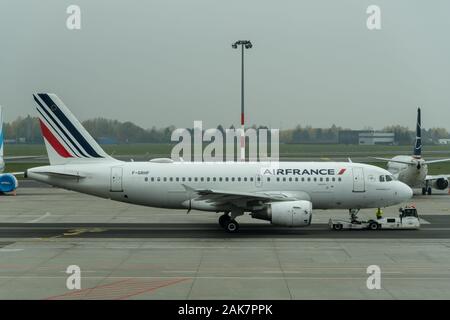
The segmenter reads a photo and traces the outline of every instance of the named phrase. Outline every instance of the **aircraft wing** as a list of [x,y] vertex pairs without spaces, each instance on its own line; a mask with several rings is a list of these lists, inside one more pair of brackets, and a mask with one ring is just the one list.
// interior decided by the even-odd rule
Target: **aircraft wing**
[[24,175],[24,172],[6,172],[9,173],[15,176],[18,175]]
[[[377,157],[371,157],[371,158],[379,160],[388,162],[392,162],[404,164],[411,165],[415,165],[415,163],[411,162],[398,160],[392,159],[383,158]],[[424,161],[425,164],[431,164],[435,163],[446,162],[450,161],[450,158],[445,158],[447,159],[440,159]]]
[[4,161],[16,160],[33,159],[40,158],[44,156],[6,156],[4,157],[3,158]]
[[446,162],[450,161],[450,158],[446,158],[448,159],[444,159],[430,160],[424,162],[427,164],[431,164],[435,163]]
[[277,201],[283,201],[306,200],[310,201],[310,198],[308,194],[304,192],[284,192],[280,191],[260,192],[242,192],[207,189],[195,189],[185,185],[183,185],[186,190],[191,193],[193,200],[200,201],[204,201],[219,204],[217,205],[233,204],[242,207],[247,205],[247,203],[253,201],[263,203]]
[[371,157],[371,158],[379,160],[388,162],[392,162],[404,164],[411,165],[416,165],[412,162],[396,160],[385,158],[375,157]]
[[441,175],[427,175],[425,179],[425,180],[430,181],[436,180],[441,178],[446,179],[450,179],[450,174],[445,174]]

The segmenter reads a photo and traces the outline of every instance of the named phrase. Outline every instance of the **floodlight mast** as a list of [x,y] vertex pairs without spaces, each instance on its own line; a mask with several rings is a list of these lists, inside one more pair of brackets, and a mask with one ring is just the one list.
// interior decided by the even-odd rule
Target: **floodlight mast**
[[237,49],[240,44],[241,48],[241,125],[240,148],[240,160],[245,162],[245,123],[244,100],[244,49],[248,49],[252,48],[252,43],[248,40],[239,40],[232,44],[232,49]]

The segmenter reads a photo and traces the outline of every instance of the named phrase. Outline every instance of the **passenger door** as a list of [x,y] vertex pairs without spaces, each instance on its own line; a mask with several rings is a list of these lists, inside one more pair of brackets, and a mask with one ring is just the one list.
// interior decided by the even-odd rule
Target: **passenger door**
[[353,192],[365,192],[365,188],[364,173],[363,168],[360,168],[356,167],[352,169],[353,177]]
[[113,167],[111,168],[110,185],[110,191],[113,192],[122,192],[123,190],[123,183],[122,179],[123,173],[123,168],[121,167]]

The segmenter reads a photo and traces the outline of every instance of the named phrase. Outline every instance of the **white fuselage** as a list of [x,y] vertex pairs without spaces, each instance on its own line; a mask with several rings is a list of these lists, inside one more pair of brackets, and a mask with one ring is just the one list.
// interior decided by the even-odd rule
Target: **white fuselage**
[[392,162],[388,162],[387,166],[387,170],[395,176],[399,181],[403,182],[409,186],[413,188],[419,188],[424,186],[426,177],[428,173],[428,169],[427,165],[422,158],[418,158],[411,156],[397,156],[391,159],[393,160],[405,162],[410,162],[414,165],[409,165],[405,163]]
[[[371,208],[384,207],[397,204],[409,199],[412,195],[411,188],[398,181],[380,182],[379,175],[391,175],[385,170],[374,166],[356,163],[322,162],[282,162],[270,165],[258,162],[237,163],[233,162],[217,163],[209,162],[180,162],[166,163],[109,161],[85,164],[37,167],[27,170],[27,176],[33,179],[64,188],[113,200],[147,206],[178,209],[190,207],[189,200],[194,197],[189,190],[208,189],[235,192],[281,194],[311,201],[315,209],[354,208]],[[225,211],[230,209],[216,204],[200,203],[191,208],[209,211]],[[73,178],[78,174],[80,178]]]

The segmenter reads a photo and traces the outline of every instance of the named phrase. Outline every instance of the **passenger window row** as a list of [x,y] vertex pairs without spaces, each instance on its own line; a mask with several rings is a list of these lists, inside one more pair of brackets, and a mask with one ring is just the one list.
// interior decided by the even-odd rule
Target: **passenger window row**
[[[252,177],[247,178],[247,177],[209,177],[151,177],[145,177],[144,181],[159,182],[198,182],[198,181],[202,182],[206,181],[207,182],[224,182],[252,182],[255,180],[258,182],[265,180],[260,177],[256,177],[256,180]],[[290,181],[289,182],[295,181],[296,182],[312,182],[327,182],[331,181],[334,182],[336,181],[341,182],[342,178],[329,177],[323,178],[325,177],[306,177],[308,178],[302,177],[279,177],[272,179],[277,182],[283,181],[282,182]],[[272,181],[271,177],[266,177],[265,181],[268,182]]]

